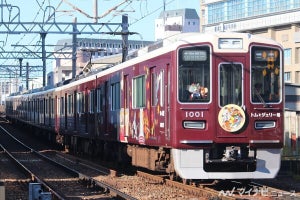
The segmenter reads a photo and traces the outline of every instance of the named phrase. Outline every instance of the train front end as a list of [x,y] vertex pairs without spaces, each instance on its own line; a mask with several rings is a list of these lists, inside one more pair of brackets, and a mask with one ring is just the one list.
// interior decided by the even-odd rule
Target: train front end
[[280,45],[271,40],[253,36],[249,34],[232,33],[228,34],[223,33],[202,37],[185,38],[185,43],[181,43],[176,52],[177,60],[176,77],[177,97],[174,112],[177,120],[172,121],[173,132],[177,132],[173,142],[172,156],[176,173],[184,179],[259,179],[274,178],[279,171],[281,158],[281,150],[283,143],[284,98],[283,91],[283,52]]

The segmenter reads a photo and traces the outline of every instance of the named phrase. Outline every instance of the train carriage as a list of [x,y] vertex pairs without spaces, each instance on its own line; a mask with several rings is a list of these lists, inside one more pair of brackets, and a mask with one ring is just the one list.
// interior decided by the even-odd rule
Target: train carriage
[[[81,151],[102,157],[117,159],[122,163],[128,155],[132,165],[169,173],[173,177],[179,176],[183,179],[231,179],[274,178],[280,167],[280,155],[283,142],[283,114],[284,110],[283,87],[283,51],[281,45],[272,40],[243,33],[213,33],[209,34],[187,33],[167,38],[132,54],[126,62],[101,70],[83,78],[53,89],[48,92],[43,90],[43,98],[39,92],[30,94],[30,97],[22,96],[24,102],[39,98],[40,114],[39,122],[44,122],[47,127],[55,123],[55,129],[47,134],[55,134],[61,136],[64,145],[75,151]],[[24,107],[11,107],[21,96],[12,96],[7,99],[7,117],[15,118],[14,113],[21,110],[23,113],[32,112]],[[47,116],[55,121],[47,124]],[[42,106],[54,110],[50,112]]]

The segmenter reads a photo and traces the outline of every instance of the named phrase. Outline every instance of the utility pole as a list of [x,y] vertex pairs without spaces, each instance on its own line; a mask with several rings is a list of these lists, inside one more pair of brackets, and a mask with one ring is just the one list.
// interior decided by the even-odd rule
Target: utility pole
[[22,74],[22,62],[23,58],[19,58],[19,61],[20,71],[19,75],[21,78]]
[[78,35],[77,30],[78,32],[77,27],[77,18],[74,18],[73,25],[72,43],[72,78],[75,78],[76,76],[76,59],[77,43],[77,33]]
[[93,5],[94,9],[94,23],[97,23],[98,21],[98,0],[94,0],[94,7]]
[[46,85],[46,57],[45,42],[45,38],[47,34],[48,33],[40,33],[42,41],[42,55],[43,71],[43,87],[47,86]]
[[30,89],[29,88],[29,64],[27,61],[26,66],[26,90]]
[[122,15],[122,62],[125,62],[126,60],[126,58],[128,54],[128,33],[129,35],[128,26],[128,15]]

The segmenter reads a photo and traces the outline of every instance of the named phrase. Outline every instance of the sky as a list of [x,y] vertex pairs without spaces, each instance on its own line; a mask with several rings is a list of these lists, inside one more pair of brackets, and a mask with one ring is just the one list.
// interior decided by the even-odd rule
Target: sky
[[[129,22],[129,31],[139,33],[139,35],[130,35],[128,40],[137,40],[141,39],[145,41],[149,40],[153,42],[154,38],[155,20],[164,9],[164,2],[165,4],[165,9],[170,10],[186,8],[195,8],[199,16],[200,4],[200,0],[117,0],[98,0],[98,16],[106,16],[97,21],[101,23],[121,23],[122,18],[121,14],[127,14]],[[0,17],[5,21],[9,20],[20,13],[20,20],[22,23],[27,22],[43,22],[49,15],[49,9],[45,9],[50,7],[55,9],[55,22],[72,22],[76,16],[78,22],[85,22],[92,23],[94,20],[89,17],[92,17],[94,12],[94,0],[11,0],[1,0],[1,4],[10,5],[9,7],[5,7]],[[29,34],[11,35],[1,34],[0,39],[0,47],[8,51],[19,50],[21,47],[13,47],[10,45],[31,45],[33,46],[40,41],[40,34]],[[73,36],[66,34],[47,34],[46,39],[46,45],[55,45],[58,39],[71,39]],[[108,39],[121,39],[121,36],[102,35],[98,34],[88,35],[84,34],[77,37]],[[19,64],[18,60],[0,60],[0,65]],[[43,61],[35,60],[30,60],[26,61],[25,58],[23,62],[29,62],[32,66],[36,63],[41,65]],[[50,58],[47,62],[47,69],[52,67]],[[52,49],[46,50],[53,51],[53,46]]]

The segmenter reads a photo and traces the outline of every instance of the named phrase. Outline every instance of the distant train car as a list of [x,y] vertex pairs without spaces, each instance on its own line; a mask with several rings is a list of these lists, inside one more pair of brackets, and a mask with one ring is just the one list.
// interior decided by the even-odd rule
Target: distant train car
[[132,165],[146,168],[151,170],[167,172],[172,178],[180,177],[184,180],[193,179],[259,179],[274,178],[280,167],[280,156],[283,143],[283,115],[284,111],[283,86],[283,51],[281,45],[272,40],[242,33],[213,33],[207,34],[187,33],[170,37],[138,51],[125,62],[89,75],[56,88],[33,93],[11,96],[6,99],[6,112],[8,118],[39,128],[39,132],[48,138],[60,142],[74,152],[81,152],[105,158],[116,159],[121,162],[129,158]]

